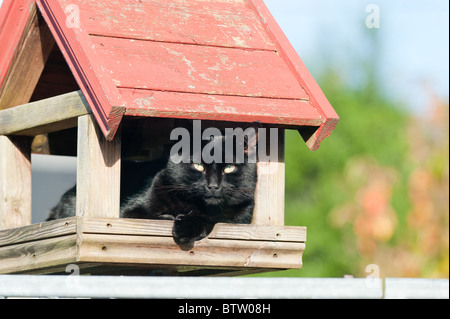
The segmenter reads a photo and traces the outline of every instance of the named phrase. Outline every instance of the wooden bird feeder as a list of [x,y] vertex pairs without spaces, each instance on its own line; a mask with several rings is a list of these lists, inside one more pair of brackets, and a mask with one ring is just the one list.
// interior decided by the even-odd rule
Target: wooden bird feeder
[[[311,150],[316,150],[337,124],[338,116],[261,0],[4,0],[0,14],[0,273],[30,273],[43,274],[63,272],[68,264],[78,264],[82,274],[143,274],[162,269],[169,274],[249,273],[280,269],[301,268],[306,236],[306,227],[284,226],[284,129],[297,129]],[[258,162],[258,182],[253,223],[249,225],[218,224],[207,238],[197,242],[191,250],[183,250],[173,241],[171,221],[119,219],[121,162],[124,156],[136,158],[158,158],[167,148],[167,133],[175,127],[177,119],[202,120],[215,126],[234,127],[257,121],[267,128],[278,127],[279,149],[278,162]],[[77,200],[76,217],[31,225],[31,143],[34,136],[47,135],[51,154],[77,155]]]

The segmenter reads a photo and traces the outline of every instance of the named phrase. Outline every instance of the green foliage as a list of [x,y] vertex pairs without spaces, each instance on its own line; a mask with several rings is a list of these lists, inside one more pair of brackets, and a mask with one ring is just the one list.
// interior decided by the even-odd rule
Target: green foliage
[[381,166],[394,168],[400,177],[394,190],[393,201],[396,210],[405,213],[409,206],[406,188],[406,175],[409,169],[405,164],[408,150],[406,135],[407,115],[394,103],[385,99],[377,88],[373,85],[357,89],[349,89],[336,74],[330,72],[319,81],[322,88],[340,117],[340,121],[331,136],[325,140],[316,152],[310,151],[303,142],[298,132],[290,131],[286,133],[286,225],[307,226],[308,230],[306,248],[303,258],[303,269],[277,272],[269,274],[273,276],[340,277],[346,274],[360,275],[360,255],[358,251],[353,225],[349,224],[342,227],[334,227],[330,221],[330,214],[336,207],[355,200],[357,190],[345,182],[345,172],[352,164],[352,158],[370,158]]

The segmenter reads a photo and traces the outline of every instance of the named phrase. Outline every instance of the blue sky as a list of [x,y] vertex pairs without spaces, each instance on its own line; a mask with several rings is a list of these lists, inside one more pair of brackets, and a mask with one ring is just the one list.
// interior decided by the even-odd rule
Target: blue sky
[[381,44],[377,53],[380,60],[379,77],[387,94],[408,104],[409,108],[419,113],[425,110],[429,95],[428,90],[436,93],[443,98],[448,99],[449,83],[449,0],[380,0],[376,1],[364,0],[265,0],[265,2],[313,75],[318,77],[326,65],[338,68],[350,83],[357,84],[361,79],[358,61],[370,53],[371,48],[365,24],[366,17],[370,14],[365,11],[368,4],[377,4],[380,9],[380,28],[376,30]]
[[266,4],[290,40],[313,75],[318,76],[324,69],[325,64],[340,70],[349,82],[358,82],[359,78],[358,61],[371,53],[371,40],[364,22],[369,14],[365,8],[370,4],[376,4],[380,10],[380,28],[370,30],[377,33],[379,40],[379,48],[376,53],[379,60],[379,79],[386,92],[395,99],[406,103],[411,110],[420,113],[426,110],[430,91],[436,93],[441,97],[448,100],[449,93],[449,0],[383,0],[377,1],[357,0],[265,0]]

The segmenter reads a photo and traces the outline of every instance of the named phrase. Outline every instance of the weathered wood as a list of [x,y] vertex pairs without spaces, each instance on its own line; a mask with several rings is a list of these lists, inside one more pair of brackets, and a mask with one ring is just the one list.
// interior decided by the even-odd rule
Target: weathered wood
[[82,269],[93,268],[93,273],[102,273],[102,269],[118,274],[132,273],[134,268],[137,272],[147,269],[158,268],[181,274],[189,272],[201,274],[212,273],[236,271],[243,273],[291,268],[300,268],[302,264],[302,254],[305,248],[306,232],[305,227],[279,227],[251,225],[217,224],[209,237],[197,242],[191,249],[184,250],[175,244],[172,235],[173,221],[120,219],[116,218],[99,218],[73,217],[24,227],[0,231],[0,258],[4,258],[0,264],[0,273],[48,273],[63,272],[67,263],[77,263]]
[[11,229],[0,230],[0,247],[16,244],[18,244],[51,238],[74,234],[76,234],[79,221],[77,217],[73,217],[52,221]]
[[14,228],[31,224],[31,139],[26,137],[11,137],[0,135],[0,229]]
[[[289,71],[288,67],[275,51],[249,51],[229,48],[203,47],[200,51],[198,46],[175,43],[161,43],[155,42],[103,37],[92,37],[91,39],[99,58],[107,64],[111,73],[111,77],[117,87],[152,89],[158,91],[168,91],[240,96],[295,99],[307,100],[308,96],[295,78]],[[272,70],[270,76],[266,76],[268,69]]]
[[110,76],[110,71],[106,68],[101,59],[93,50],[89,35],[82,30],[80,25],[78,26],[67,23],[68,17],[65,12],[68,6],[61,6],[57,1],[41,0],[37,4],[51,31],[56,36],[55,40],[62,52],[80,88],[89,104],[105,137],[109,140],[113,139],[121,121],[125,110],[122,108],[123,102]]
[[121,140],[119,135],[111,142],[106,140],[97,126],[89,115],[79,117],[78,125],[77,185],[76,215],[84,217],[105,217],[118,218],[120,213],[120,173],[121,151]]
[[317,111],[308,101],[284,99],[258,98],[220,95],[157,91],[140,89],[130,89],[120,88],[119,91],[126,102],[126,115],[131,116],[140,116],[174,118],[181,118],[252,123],[250,122],[259,121],[262,123],[277,122],[285,126],[296,126],[300,125],[315,126],[319,126],[323,123]]
[[271,154],[268,152],[278,152],[278,161],[276,162],[258,160],[258,180],[255,197],[255,206],[252,223],[254,224],[267,225],[276,225],[280,226],[284,225],[285,190],[285,165],[284,160],[285,138],[285,133],[283,129],[278,129],[278,149],[272,150],[269,149],[268,145],[270,145],[270,130],[267,128],[266,142],[267,146],[266,150],[267,154]]
[[22,105],[4,110],[0,110],[0,135],[9,135],[9,134],[34,136],[40,134],[44,134],[78,126],[78,117],[90,113],[89,106],[80,90],[58,96]]
[[170,237],[153,237],[150,241],[148,237],[121,235],[89,234],[83,234],[79,251],[80,261],[88,262],[131,263],[162,265],[166,264],[173,265],[197,265],[210,266],[278,268],[281,264],[283,268],[301,268],[301,255],[305,245],[304,243],[262,241],[227,240],[205,239],[195,243],[194,247],[189,250],[181,250]]
[[15,53],[15,56],[7,74],[0,88],[0,109],[4,109],[27,103],[30,99],[38,82],[46,62],[55,43],[55,41],[49,29],[43,19],[40,15],[35,4],[31,8],[29,19],[23,33],[22,38]]
[[22,36],[29,20],[30,16],[36,10],[26,10],[35,5],[35,0],[3,0],[0,11],[0,41],[1,45],[0,56],[0,84],[2,84],[6,78],[10,67],[17,53],[17,48],[21,45]]
[[71,263],[76,262],[77,258],[77,235],[74,234],[28,242],[18,244],[4,247],[0,247],[0,273],[20,273],[30,269],[40,269],[50,267],[64,268]]
[[[172,237],[173,221],[155,220],[119,219],[84,218],[78,222],[84,233],[103,234],[123,234],[143,236],[149,236]],[[303,227],[273,226],[238,224],[229,224],[221,223],[216,225],[211,233],[208,237],[212,239],[258,240],[264,240],[286,242],[306,242],[306,228]]]
[[[317,134],[310,134],[307,143],[312,149],[316,149],[320,141],[328,135],[337,122],[337,118],[315,82],[261,1],[253,0],[181,0],[169,3],[161,0],[132,2],[126,1],[100,1],[38,0],[38,5],[91,108],[99,126],[109,141],[113,138],[124,114],[138,116],[191,118],[238,122],[251,122],[254,112],[254,120],[285,128],[297,128],[304,125],[318,127]],[[75,18],[80,13],[80,25],[72,26]],[[134,89],[141,90],[144,97],[134,96]],[[122,89],[131,90],[131,94],[122,94]],[[187,97],[189,102],[182,101]]]
[[247,0],[217,1],[193,0],[163,1],[143,1],[127,4],[122,7],[111,1],[79,0],[59,0],[63,8],[73,4],[77,5],[83,13],[80,17],[80,24],[84,26],[89,34],[124,38],[128,38],[166,42],[172,42],[216,46],[269,50],[275,50],[275,46],[262,22],[248,4]]

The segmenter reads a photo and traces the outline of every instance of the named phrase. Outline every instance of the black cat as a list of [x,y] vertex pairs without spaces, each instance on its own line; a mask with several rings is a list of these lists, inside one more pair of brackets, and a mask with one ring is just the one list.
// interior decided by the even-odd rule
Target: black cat
[[[256,163],[249,163],[247,159],[247,147],[245,161],[241,163],[210,163],[197,163],[189,162],[176,164],[168,159],[164,165],[159,162],[137,170],[123,167],[121,195],[122,200],[121,211],[121,218],[158,219],[174,220],[173,233],[175,242],[181,246],[191,246],[196,241],[208,236],[216,223],[250,223],[252,218],[257,177],[257,168]],[[52,210],[49,220],[71,216],[75,216],[75,201],[76,191],[75,187],[64,194],[57,206]],[[224,151],[227,136],[216,136],[209,142],[221,144]],[[148,177],[142,180],[143,175]]]

